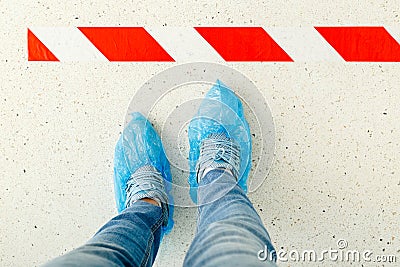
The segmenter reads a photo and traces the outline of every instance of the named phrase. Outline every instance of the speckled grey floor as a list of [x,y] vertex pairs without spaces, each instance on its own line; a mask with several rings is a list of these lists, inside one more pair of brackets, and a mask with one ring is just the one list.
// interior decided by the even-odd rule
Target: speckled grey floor
[[[164,25],[173,26],[214,25],[244,25],[291,26],[372,24],[399,25],[399,1],[366,1],[361,5],[341,1],[292,3],[279,1],[251,3],[224,1],[212,4],[205,1],[147,1],[132,3],[112,3],[108,1],[88,1],[77,5],[69,1],[40,1],[20,2],[8,0],[0,2],[0,34],[2,42],[0,53],[0,71],[2,79],[0,89],[0,266],[22,266],[37,265],[77,247],[95,233],[98,228],[116,213],[113,195],[112,171],[113,149],[122,127],[126,109],[135,90],[155,74],[175,64],[142,63],[138,64],[62,63],[28,63],[26,55],[26,26]],[[229,64],[252,79],[268,101],[274,117],[276,129],[276,158],[270,173],[262,187],[250,196],[278,249],[291,250],[314,249],[318,251],[337,247],[337,240],[345,239],[352,250],[370,250],[377,254],[396,255],[400,262],[400,196],[400,126],[398,119],[400,115],[399,64],[353,64],[320,62],[316,63],[263,64]],[[175,215],[176,224],[172,233],[163,242],[156,262],[156,266],[180,266],[194,233],[195,208],[177,208]],[[280,263],[287,266],[301,265],[301,263]],[[337,264],[325,261],[324,265]]]

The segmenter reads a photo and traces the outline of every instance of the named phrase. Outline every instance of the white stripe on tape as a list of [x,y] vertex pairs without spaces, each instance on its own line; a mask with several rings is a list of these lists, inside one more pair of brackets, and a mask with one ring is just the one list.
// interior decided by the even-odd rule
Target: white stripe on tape
[[74,27],[31,27],[29,28],[42,43],[61,61],[67,62],[76,61],[109,61],[85,36],[78,28]]
[[192,27],[185,28],[181,27],[144,27],[148,32],[168,53],[175,61],[183,62],[192,61],[203,61],[224,62],[223,58],[215,51],[209,43],[205,41],[203,37]]
[[399,44],[400,46],[400,27],[386,26],[384,27],[388,32]]
[[344,62],[343,58],[336,52],[320,34],[316,31],[314,27],[288,28],[264,28],[267,33],[275,40],[278,45],[282,47],[294,61],[304,62],[307,61],[323,61]]

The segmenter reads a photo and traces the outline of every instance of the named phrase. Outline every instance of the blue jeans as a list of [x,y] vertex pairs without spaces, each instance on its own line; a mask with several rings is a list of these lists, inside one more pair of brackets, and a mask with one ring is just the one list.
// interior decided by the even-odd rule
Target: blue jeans
[[[212,170],[205,175],[201,181],[198,193],[199,215],[198,219],[197,232],[184,261],[184,266],[275,266],[276,256],[268,234],[259,216],[243,190],[237,185],[234,177],[222,170]],[[84,245],[63,256],[56,258],[45,265],[48,266],[151,266],[156,256],[160,243],[161,225],[164,218],[160,207],[142,201],[138,201],[108,222]],[[207,201],[222,191],[228,192],[220,198],[212,202]],[[259,260],[259,252],[264,249],[263,260]],[[264,256],[267,250],[270,256]],[[211,186],[201,187],[205,185],[209,185],[213,182]]]

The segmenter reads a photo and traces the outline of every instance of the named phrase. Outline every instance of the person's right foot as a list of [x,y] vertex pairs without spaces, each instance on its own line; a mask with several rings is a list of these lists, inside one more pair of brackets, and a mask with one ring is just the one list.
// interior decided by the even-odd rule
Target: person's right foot
[[218,80],[206,95],[197,113],[190,123],[188,131],[190,148],[189,157],[190,174],[188,181],[190,185],[190,194],[194,202],[197,202],[197,188],[199,183],[202,178],[209,170],[216,169],[225,169],[230,171],[244,191],[248,191],[246,183],[251,166],[251,138],[249,126],[244,116],[242,104],[238,97],[228,87]]
[[197,182],[199,183],[201,179],[205,176],[207,172],[213,169],[221,169],[228,170],[237,180],[238,178],[240,166],[240,148],[238,144],[232,139],[227,137],[226,133],[222,132],[218,133],[212,133],[200,143],[200,155],[198,161],[196,165],[196,172]]

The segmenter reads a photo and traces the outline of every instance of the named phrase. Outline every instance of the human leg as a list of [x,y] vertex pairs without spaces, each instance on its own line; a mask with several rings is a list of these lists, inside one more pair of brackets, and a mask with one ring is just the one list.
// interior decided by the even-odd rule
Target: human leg
[[[246,184],[251,165],[251,138],[249,126],[244,116],[242,105],[240,101],[232,91],[219,81],[207,94],[201,105],[197,114],[192,120],[189,126],[189,138],[190,148],[189,159],[190,171],[189,181],[193,201],[197,202],[199,214],[197,232],[192,244],[186,256],[184,265],[189,266],[257,266],[274,265],[276,256],[267,231],[249,199],[246,195],[247,188]],[[258,253],[267,247],[263,254]]]
[[114,162],[114,177],[117,207],[121,213],[112,219],[99,230],[94,237],[84,245],[71,252],[48,263],[48,266],[70,265],[75,266],[151,266],[155,258],[163,235],[171,229],[173,224],[172,217],[172,197],[169,193],[171,189],[171,176],[169,167],[160,138],[148,120],[138,113],[133,113],[131,121],[124,130],[116,146]]

